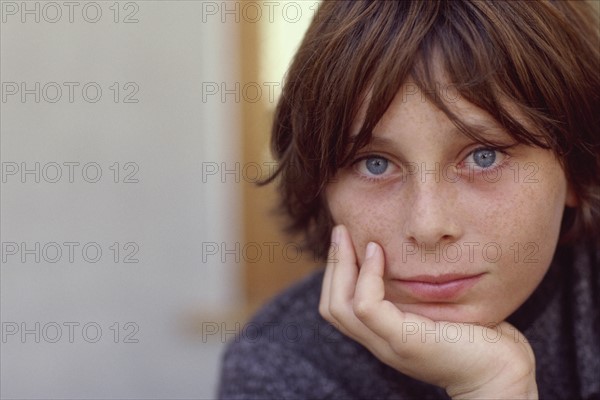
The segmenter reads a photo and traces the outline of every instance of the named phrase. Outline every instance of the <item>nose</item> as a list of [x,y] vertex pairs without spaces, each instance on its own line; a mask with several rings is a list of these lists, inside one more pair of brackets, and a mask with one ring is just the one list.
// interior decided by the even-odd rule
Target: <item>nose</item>
[[412,192],[408,203],[407,216],[404,229],[405,240],[421,246],[432,247],[438,244],[457,242],[463,233],[460,217],[456,204],[457,189],[453,183],[443,181],[427,180],[420,181],[417,179],[412,182]]

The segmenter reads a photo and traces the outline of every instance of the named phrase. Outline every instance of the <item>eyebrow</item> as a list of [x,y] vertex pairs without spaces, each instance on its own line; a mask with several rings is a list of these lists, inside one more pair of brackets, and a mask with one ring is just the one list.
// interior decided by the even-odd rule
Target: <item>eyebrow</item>
[[390,138],[372,135],[370,140],[363,149],[370,150],[373,148],[380,149],[387,149],[394,153],[399,154],[403,154],[403,150],[396,141]]
[[369,146],[373,146],[390,147],[395,148],[396,144],[397,143],[393,140],[386,137],[383,137],[372,135],[371,139],[367,145],[367,147]]
[[[493,142],[493,139],[504,136],[511,137],[503,126],[496,122],[483,122],[467,123],[462,121],[469,131],[478,132],[482,139],[485,138]],[[389,138],[375,135],[372,132],[371,139],[366,146],[372,146],[389,147],[396,150],[396,142]],[[463,133],[458,127],[453,126],[447,133],[469,140],[470,138]],[[356,135],[353,135],[351,139],[355,139]]]

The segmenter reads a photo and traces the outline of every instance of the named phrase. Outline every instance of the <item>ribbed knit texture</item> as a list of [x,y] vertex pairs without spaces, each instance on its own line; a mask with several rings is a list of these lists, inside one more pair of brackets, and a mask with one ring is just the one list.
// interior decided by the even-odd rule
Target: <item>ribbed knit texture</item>
[[[361,345],[343,335],[319,316],[318,308],[323,272],[318,271],[278,296],[259,312],[229,345],[223,358],[218,397],[227,399],[448,399],[443,389],[410,378],[383,364]],[[561,249],[556,255],[547,275],[533,294],[508,320],[524,333],[530,342],[536,356],[538,390],[541,399],[600,399],[600,269],[598,253]]]

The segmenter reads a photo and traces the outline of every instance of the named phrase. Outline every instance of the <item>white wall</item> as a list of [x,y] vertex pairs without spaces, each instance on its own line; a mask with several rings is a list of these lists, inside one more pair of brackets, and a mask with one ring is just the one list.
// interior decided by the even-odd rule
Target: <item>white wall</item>
[[[3,336],[0,345],[0,398],[213,398],[220,343],[205,343],[185,328],[195,314],[225,312],[239,303],[238,265],[230,258],[223,264],[217,256],[202,257],[203,243],[235,242],[239,237],[240,184],[224,184],[213,176],[202,177],[203,162],[232,163],[239,159],[239,105],[235,101],[221,102],[217,96],[202,97],[203,82],[237,82],[238,24],[226,23],[206,12],[207,1],[74,2],[72,20],[66,2],[2,1],[0,76],[2,84],[0,155],[2,163],[0,232],[3,258],[0,273],[0,316]],[[30,90],[40,83],[38,104],[33,93],[21,98],[21,82]],[[22,166],[33,170],[39,162],[39,183],[34,173],[21,175]],[[79,242],[70,261],[66,242]],[[126,254],[133,252],[137,263],[123,263]],[[96,247],[102,249],[100,260],[92,263]],[[89,82],[88,99],[83,98],[82,87]],[[100,87],[103,93],[96,103],[94,87]],[[116,103],[114,97],[114,81],[120,88]],[[63,176],[52,184],[59,166]],[[73,101],[69,102],[69,84],[74,88]],[[63,96],[53,104],[58,86]],[[119,162],[120,175],[116,178],[114,162]],[[98,166],[103,176],[93,182]],[[87,260],[81,250],[89,242]],[[117,257],[113,246],[116,241],[121,248]],[[70,162],[75,171],[69,183]],[[124,23],[126,15],[138,22]],[[35,13],[23,13],[23,5]],[[103,14],[93,23],[99,8]],[[33,331],[22,336],[23,328]],[[114,23],[116,6],[120,12]]]

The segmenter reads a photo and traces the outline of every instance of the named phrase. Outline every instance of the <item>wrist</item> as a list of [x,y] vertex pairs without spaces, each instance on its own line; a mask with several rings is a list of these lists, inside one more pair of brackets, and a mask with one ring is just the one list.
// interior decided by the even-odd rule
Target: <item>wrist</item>
[[453,399],[511,399],[538,400],[537,384],[535,378],[535,371],[528,376],[517,380],[501,380],[488,382],[475,388],[468,389],[463,387],[462,390],[459,388],[446,388],[447,394]]

